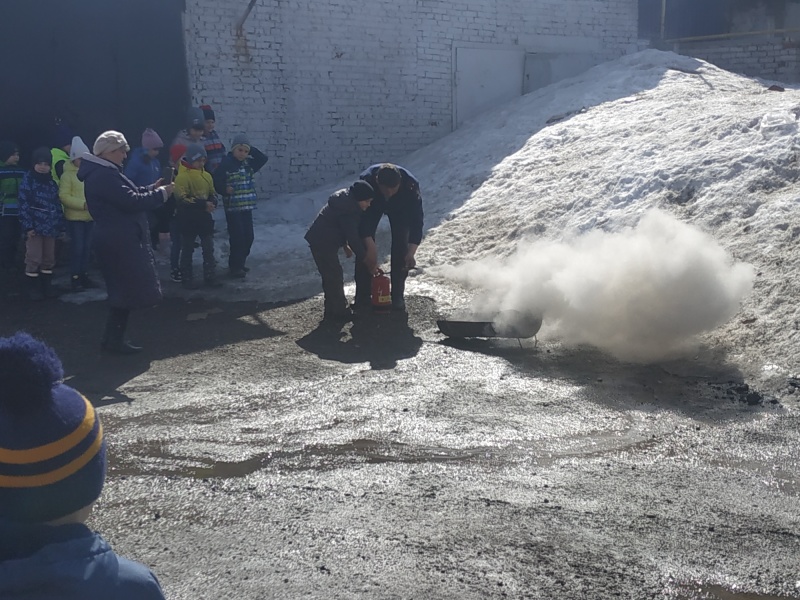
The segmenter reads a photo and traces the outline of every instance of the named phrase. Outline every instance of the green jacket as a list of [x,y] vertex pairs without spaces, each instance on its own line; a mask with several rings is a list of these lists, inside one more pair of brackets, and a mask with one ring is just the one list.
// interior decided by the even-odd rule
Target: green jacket
[[60,178],[56,170],[56,165],[64,161],[69,162],[69,155],[65,151],[60,148],[52,148],[51,151],[52,160],[51,173],[54,180],[58,185]]
[[18,188],[25,171],[14,165],[7,165],[0,160],[0,215],[5,217],[9,216],[16,217],[19,213],[18,192]]

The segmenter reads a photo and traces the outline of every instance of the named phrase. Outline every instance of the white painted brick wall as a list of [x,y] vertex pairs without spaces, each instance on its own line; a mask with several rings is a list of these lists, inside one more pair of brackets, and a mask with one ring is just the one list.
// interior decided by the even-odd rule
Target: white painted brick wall
[[791,83],[800,83],[800,49],[795,44],[787,45],[781,41],[764,39],[759,41],[725,40],[710,42],[682,43],[674,48],[676,52],[700,58],[727,70],[751,76]]
[[396,160],[452,131],[453,48],[461,44],[514,45],[541,50],[543,36],[569,36],[599,40],[603,61],[621,56],[637,44],[637,0],[258,0],[239,37],[233,27],[245,10],[249,0],[186,0],[185,28],[187,59],[194,103],[210,103],[217,113],[218,129],[227,145],[234,134],[242,130],[271,158],[258,180],[265,194],[302,191],[356,171],[373,162]]

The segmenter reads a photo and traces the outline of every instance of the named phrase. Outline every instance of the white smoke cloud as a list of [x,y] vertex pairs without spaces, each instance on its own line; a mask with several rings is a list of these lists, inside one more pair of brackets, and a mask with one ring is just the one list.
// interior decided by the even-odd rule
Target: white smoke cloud
[[711,330],[729,320],[752,289],[754,270],[749,264],[736,263],[711,236],[660,211],[654,210],[646,214],[636,227],[613,233],[594,231],[565,242],[540,241],[521,245],[513,256],[504,260],[486,259],[443,268],[440,274],[468,288],[482,290],[475,307],[483,314],[511,310],[543,315],[543,336],[558,339],[569,345],[590,344],[607,351],[622,360],[649,361],[674,355],[690,346],[698,334]]

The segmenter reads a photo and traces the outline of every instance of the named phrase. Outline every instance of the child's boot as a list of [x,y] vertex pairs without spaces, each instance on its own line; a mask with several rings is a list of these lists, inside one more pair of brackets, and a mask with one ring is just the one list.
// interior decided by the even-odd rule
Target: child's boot
[[211,288],[217,288],[222,287],[223,284],[216,278],[214,268],[205,268],[204,271],[204,286]]
[[81,292],[85,290],[85,286],[81,282],[80,276],[76,275],[72,275],[70,283],[71,290],[74,292]]
[[87,289],[94,289],[100,286],[90,278],[86,272],[80,275],[79,279],[82,286]]
[[194,281],[193,274],[191,269],[181,269],[181,273],[182,277],[181,282],[183,288],[189,290],[196,290],[200,288],[200,284]]
[[39,278],[41,281],[42,290],[44,297],[50,299],[55,298],[59,295],[57,291],[52,285],[52,281],[53,273],[41,271]]
[[26,273],[26,282],[28,289],[27,295],[29,300],[34,301],[41,301],[45,299],[45,295],[42,288],[42,284],[40,280],[40,275],[37,273],[34,274]]

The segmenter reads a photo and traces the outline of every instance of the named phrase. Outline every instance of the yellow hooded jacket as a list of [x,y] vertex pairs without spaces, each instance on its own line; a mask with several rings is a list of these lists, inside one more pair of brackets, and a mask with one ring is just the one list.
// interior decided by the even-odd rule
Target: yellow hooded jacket
[[183,161],[179,164],[178,173],[174,182],[175,186],[174,191],[177,200],[178,208],[204,210],[206,209],[206,201],[216,202],[216,197],[212,175],[203,169],[194,169],[186,166]]
[[65,219],[69,221],[82,221],[87,222],[93,220],[89,212],[86,207],[86,201],[84,193],[84,183],[77,178],[78,167],[75,166],[73,162],[69,160],[65,162],[62,176],[59,183],[59,197],[63,206]]

